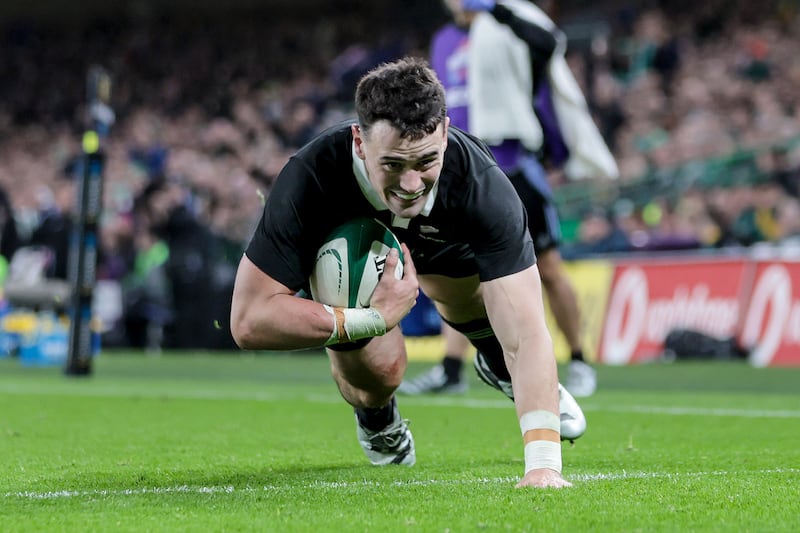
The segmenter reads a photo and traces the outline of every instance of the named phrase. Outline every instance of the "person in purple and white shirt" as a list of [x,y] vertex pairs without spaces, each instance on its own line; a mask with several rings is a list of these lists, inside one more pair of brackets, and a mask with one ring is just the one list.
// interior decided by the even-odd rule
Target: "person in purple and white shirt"
[[[584,361],[580,311],[575,290],[563,267],[559,246],[561,240],[560,225],[547,176],[540,160],[555,168],[563,168],[568,178],[618,177],[617,167],[589,114],[582,94],[563,58],[566,37],[539,8],[525,0],[443,0],[454,19],[435,33],[431,43],[430,62],[446,89],[448,113],[452,124],[476,135],[488,144],[499,166],[508,176],[526,206],[529,230],[533,238],[543,284],[552,313],[571,350],[567,387],[575,396],[590,396],[596,389],[596,371]],[[443,322],[442,330],[445,341],[445,355],[441,363],[401,385],[400,391],[407,394],[464,392],[467,384],[462,372],[470,341]]]

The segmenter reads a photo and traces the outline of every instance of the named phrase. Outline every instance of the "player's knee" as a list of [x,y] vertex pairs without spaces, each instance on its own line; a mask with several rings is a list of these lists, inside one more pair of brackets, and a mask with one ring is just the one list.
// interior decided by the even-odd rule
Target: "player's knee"
[[[402,381],[407,365],[407,359],[404,352],[385,351],[373,356],[359,357],[354,353],[344,354],[344,357],[338,357],[332,366],[333,377],[340,385],[353,390],[355,395],[367,406],[371,405],[371,399],[389,397]],[[346,357],[353,357],[349,362]]]
[[379,394],[396,389],[402,381],[406,366],[406,362],[405,358],[393,357],[382,357],[380,360],[372,361],[364,371],[351,376],[349,381],[360,389],[368,391],[374,391]]
[[334,373],[334,377],[338,384],[339,388],[343,395],[354,407],[377,408],[385,405],[399,385],[402,378],[402,374],[398,377],[375,375],[367,379],[363,379],[348,377]]

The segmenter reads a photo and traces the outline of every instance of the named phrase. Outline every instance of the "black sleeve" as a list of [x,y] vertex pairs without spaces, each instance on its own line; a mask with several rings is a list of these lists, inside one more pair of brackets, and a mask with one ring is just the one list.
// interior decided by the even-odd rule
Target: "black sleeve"
[[331,219],[320,214],[326,212],[325,193],[312,170],[299,157],[293,156],[287,163],[277,177],[267,199],[261,218],[245,251],[248,258],[261,270],[290,289],[297,290],[303,287],[310,274],[316,252],[326,231],[322,224]]
[[468,208],[461,221],[469,238],[469,244],[474,253],[481,281],[486,281],[516,273],[536,263],[536,258],[532,239],[528,230],[527,213],[510,181],[504,173],[495,165],[482,172],[482,178],[475,181],[469,192]]
[[563,34],[557,29],[551,31],[530,21],[521,18],[516,15],[507,7],[497,3],[491,13],[497,21],[509,27],[517,37],[526,43],[529,49],[535,88],[537,80],[541,79],[544,68],[556,49],[559,39]]

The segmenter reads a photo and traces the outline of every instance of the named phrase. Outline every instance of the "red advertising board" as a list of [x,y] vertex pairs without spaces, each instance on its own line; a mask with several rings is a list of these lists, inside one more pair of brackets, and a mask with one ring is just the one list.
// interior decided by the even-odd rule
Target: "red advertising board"
[[733,337],[738,330],[744,296],[749,285],[748,264],[744,259],[672,259],[667,260],[619,261],[615,270],[603,329],[598,350],[598,358],[602,363],[619,365],[645,361],[660,356],[666,335],[674,328],[689,328],[720,337]]
[[779,366],[800,365],[800,262],[775,261],[753,262],[755,273],[751,288],[747,295],[740,338],[742,344],[753,348],[749,361],[755,366]]

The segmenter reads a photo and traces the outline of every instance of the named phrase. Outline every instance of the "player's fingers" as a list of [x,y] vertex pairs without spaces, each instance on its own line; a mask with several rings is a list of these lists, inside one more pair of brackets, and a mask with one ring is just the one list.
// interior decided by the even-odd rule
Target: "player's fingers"
[[572,483],[566,480],[559,474],[549,475],[551,474],[538,475],[529,473],[516,484],[516,488],[530,487],[539,488],[559,488],[572,487]]
[[385,262],[384,271],[390,272],[394,271],[399,261],[399,253],[395,248],[391,248],[387,254]]
[[401,248],[403,252],[404,256],[404,277],[416,277],[416,271],[414,263],[409,249],[405,243],[401,243]]

